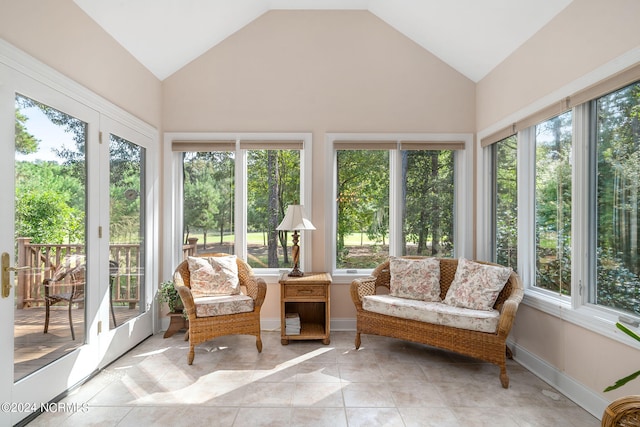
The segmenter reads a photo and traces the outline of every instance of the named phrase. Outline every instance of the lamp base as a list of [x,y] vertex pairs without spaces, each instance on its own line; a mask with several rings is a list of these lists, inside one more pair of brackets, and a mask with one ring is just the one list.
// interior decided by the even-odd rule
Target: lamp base
[[298,267],[294,267],[294,269],[289,272],[288,275],[290,277],[300,277],[304,276],[304,274]]

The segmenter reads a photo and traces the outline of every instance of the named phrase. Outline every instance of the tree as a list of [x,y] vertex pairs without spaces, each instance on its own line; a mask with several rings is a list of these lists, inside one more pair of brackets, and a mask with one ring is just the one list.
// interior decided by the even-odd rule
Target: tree
[[448,150],[419,150],[415,151],[403,151],[403,234],[405,253],[408,253],[407,242],[415,243],[416,247],[416,254],[421,255],[425,254],[427,250],[427,244],[430,238],[431,247],[429,255],[436,256],[445,256],[450,255],[453,239],[453,223],[452,219],[454,191],[453,174],[453,153]]
[[206,249],[207,241],[207,234],[209,230],[218,229],[220,234],[220,240],[222,244],[225,229],[231,225],[226,214],[227,203],[233,203],[233,197],[228,197],[227,188],[230,184],[228,174],[228,153],[220,152],[213,153],[186,153],[184,164],[184,213],[185,243],[189,237],[189,233],[193,228],[202,230],[204,239],[203,244]]
[[338,150],[337,155],[337,177],[338,181],[337,208],[338,221],[337,226],[337,246],[338,266],[345,267],[344,258],[346,254],[345,237],[353,233],[366,233],[370,239],[383,244],[389,231],[388,225],[389,205],[389,152],[385,150]]
[[247,155],[248,179],[248,225],[250,230],[261,231],[267,236],[265,244],[267,248],[267,267],[275,268],[279,267],[278,250],[279,245],[283,256],[283,265],[289,265],[288,242],[288,232],[274,230],[284,217],[288,205],[298,203],[300,199],[300,150],[250,150]]
[[28,117],[17,108],[16,107],[15,118],[16,116],[15,129],[15,151],[22,154],[29,154],[37,152],[39,143],[40,141],[27,131],[26,124]]
[[517,269],[517,151],[517,138],[515,134],[493,145],[496,165],[495,170],[496,177],[494,200],[496,224],[496,263]]
[[83,241],[84,231],[80,225],[84,223],[84,213],[69,206],[63,194],[46,189],[39,192],[29,192],[18,198],[16,206],[16,235],[22,237],[31,237],[33,243],[48,243],[53,244],[74,243]]
[[572,153],[572,113],[568,112],[542,123],[536,127],[536,225],[537,269],[536,286],[569,295],[571,291],[571,209],[572,167],[571,163]]

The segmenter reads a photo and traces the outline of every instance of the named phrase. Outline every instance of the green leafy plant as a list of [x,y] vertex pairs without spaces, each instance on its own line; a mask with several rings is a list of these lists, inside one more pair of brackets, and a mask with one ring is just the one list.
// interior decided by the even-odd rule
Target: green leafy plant
[[183,307],[181,299],[174,285],[173,281],[166,281],[161,283],[158,292],[158,301],[162,303],[167,303],[169,308],[170,312],[178,312],[182,311]]
[[[634,379],[640,376],[640,370],[632,374],[618,380],[612,385],[604,389],[604,393],[609,391],[614,390],[624,385]],[[618,328],[631,337],[640,342],[640,336],[619,322],[617,322],[616,325]]]

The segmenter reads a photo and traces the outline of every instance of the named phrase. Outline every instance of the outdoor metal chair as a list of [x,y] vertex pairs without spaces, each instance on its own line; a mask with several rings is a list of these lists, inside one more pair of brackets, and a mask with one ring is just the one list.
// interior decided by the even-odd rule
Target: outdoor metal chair
[[75,340],[75,335],[72,316],[72,308],[74,303],[84,302],[85,274],[85,268],[86,264],[84,255],[69,255],[64,257],[58,266],[54,270],[52,277],[43,280],[45,307],[46,314],[44,328],[44,333],[48,333],[50,314],[50,307],[55,304],[64,303],[68,304],[68,316],[72,339]]

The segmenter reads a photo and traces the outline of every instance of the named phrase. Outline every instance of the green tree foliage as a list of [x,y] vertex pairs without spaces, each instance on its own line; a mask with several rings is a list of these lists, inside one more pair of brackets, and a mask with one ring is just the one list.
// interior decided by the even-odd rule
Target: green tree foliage
[[233,231],[234,181],[234,154],[230,152],[201,152],[199,153],[186,153],[184,164],[184,216],[185,238],[186,243],[192,230],[198,230],[203,232],[205,249],[207,244],[207,234],[209,230],[217,230],[220,242],[222,244],[225,233]]
[[515,270],[517,266],[517,137],[513,135],[493,145],[492,149],[495,154],[496,170],[494,199],[496,226],[496,259],[499,264],[511,267]]
[[75,147],[63,147],[53,150],[64,162],[68,167],[68,173],[75,175],[85,186],[86,184],[86,157],[85,153],[86,147],[87,131],[87,127],[86,123],[54,108],[38,102],[32,99],[20,95],[16,95],[16,105],[18,109],[37,108],[54,124],[62,128],[67,132],[72,134],[75,143]]
[[537,267],[536,286],[563,294],[571,295],[571,219],[572,205],[571,201],[572,181],[572,144],[571,111],[544,122],[536,127],[536,235]]
[[144,187],[144,149],[137,145],[115,135],[110,135],[110,238],[111,242],[130,243],[141,243],[143,233],[141,221],[144,212],[141,197],[145,194]]
[[[403,194],[404,216],[403,224],[404,230],[403,236],[405,240],[405,254],[429,255],[434,256],[451,256],[453,252],[453,204],[454,192],[453,169],[453,152],[446,150],[418,151],[403,151]],[[415,247],[415,253],[406,245],[407,241],[413,243]]]
[[16,116],[15,127],[15,149],[17,153],[26,154],[37,153],[39,141],[31,134],[26,130],[26,123],[29,118],[16,107],[15,118]]
[[[58,244],[83,242],[85,233],[84,226],[85,220],[84,215],[86,202],[84,168],[51,162],[35,161],[36,162],[16,161],[16,237],[30,237],[34,243],[43,243]],[[69,131],[76,126],[75,121],[84,124],[65,114],[25,97],[18,95],[16,99],[16,152],[24,154],[37,152],[39,141],[30,133],[25,112],[27,108],[38,108],[49,117],[54,114],[58,125],[63,126]],[[76,143],[85,141],[76,139]],[[82,177],[78,174],[82,170]]]
[[267,265],[272,268],[280,267],[276,249],[280,246],[283,256],[283,265],[289,265],[288,252],[288,232],[274,230],[284,217],[288,204],[298,204],[300,200],[300,150],[249,150],[248,155],[248,227],[250,231],[261,231],[267,235],[268,258]]
[[74,243],[82,241],[84,235],[83,222],[83,213],[71,207],[65,195],[48,189],[29,192],[18,198],[16,206],[16,236],[21,237],[30,237],[33,243],[46,243],[55,244]]
[[345,243],[345,236],[354,233],[366,234],[368,238],[384,245],[389,231],[388,227],[389,205],[389,152],[385,150],[338,150],[337,155],[337,175],[338,181],[337,208],[338,212],[337,235],[337,261],[339,267],[346,267],[344,260],[348,253]]
[[638,245],[640,234],[637,223],[640,221],[638,191],[640,184],[640,83],[636,83],[599,99],[597,103],[597,154],[597,219],[597,303],[625,310],[635,314],[640,314],[640,252]]

